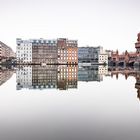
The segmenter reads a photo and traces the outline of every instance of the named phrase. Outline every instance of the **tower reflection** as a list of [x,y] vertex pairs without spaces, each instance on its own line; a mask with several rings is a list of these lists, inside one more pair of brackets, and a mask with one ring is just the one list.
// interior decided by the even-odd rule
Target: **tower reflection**
[[111,71],[111,76],[112,78],[115,74],[117,80],[119,77],[119,75],[124,75],[125,79],[127,80],[128,77],[134,77],[136,80],[135,87],[137,90],[137,97],[140,101],[140,69],[138,68],[128,67],[122,68],[124,67],[116,67],[112,68],[109,68],[110,73]]

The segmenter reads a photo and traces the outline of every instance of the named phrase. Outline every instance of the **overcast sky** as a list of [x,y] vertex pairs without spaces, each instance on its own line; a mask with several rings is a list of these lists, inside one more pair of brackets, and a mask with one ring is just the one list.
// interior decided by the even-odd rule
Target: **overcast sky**
[[140,32],[140,0],[0,0],[0,40],[12,47],[15,52],[16,48],[16,38],[21,38],[25,39],[34,38],[38,38],[53,39],[61,37],[65,37],[70,39],[74,39],[78,40],[79,46],[84,46],[88,45],[93,46],[101,45],[106,49],[116,50],[117,48],[121,52],[126,50],[131,51],[135,51],[134,44],[137,39],[137,33]]

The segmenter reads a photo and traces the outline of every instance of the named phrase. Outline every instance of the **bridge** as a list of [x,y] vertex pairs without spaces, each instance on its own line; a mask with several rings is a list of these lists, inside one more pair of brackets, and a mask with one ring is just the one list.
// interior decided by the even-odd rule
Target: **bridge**
[[137,54],[138,56],[137,52],[129,52],[125,51],[125,53],[119,54],[118,49],[116,52],[112,52],[111,57],[111,64],[115,66],[133,66],[135,62],[137,59]]

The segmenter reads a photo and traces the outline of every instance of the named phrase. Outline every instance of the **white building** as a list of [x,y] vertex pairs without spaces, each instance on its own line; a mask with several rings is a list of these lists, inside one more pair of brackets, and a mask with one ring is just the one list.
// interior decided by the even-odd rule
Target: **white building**
[[108,54],[99,54],[98,63],[101,64],[108,64]]
[[32,61],[32,45],[31,40],[27,40],[17,39],[16,42],[17,43],[16,54],[17,62],[20,63],[31,63]]
[[103,65],[99,65],[98,70],[98,74],[101,75],[108,75],[109,74],[108,69],[108,65],[104,66]]
[[17,90],[19,90],[23,88],[32,88],[32,68],[33,67],[29,66],[24,67],[26,66],[22,67],[21,67],[16,70],[16,78],[17,86]]

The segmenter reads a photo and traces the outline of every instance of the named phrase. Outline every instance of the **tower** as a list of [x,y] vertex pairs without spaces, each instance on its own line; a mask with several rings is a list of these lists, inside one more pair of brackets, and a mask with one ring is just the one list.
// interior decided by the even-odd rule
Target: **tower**
[[137,37],[137,42],[135,44],[136,51],[139,55],[140,51],[140,31],[137,35],[138,39]]

